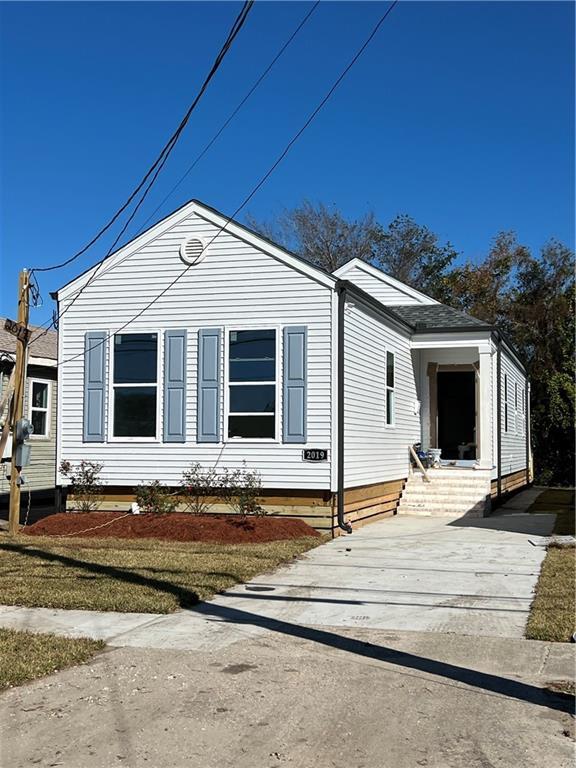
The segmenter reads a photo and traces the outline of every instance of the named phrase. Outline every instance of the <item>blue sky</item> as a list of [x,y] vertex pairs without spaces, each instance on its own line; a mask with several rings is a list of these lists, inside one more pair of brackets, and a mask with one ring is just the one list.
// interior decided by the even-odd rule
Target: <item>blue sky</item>
[[[246,210],[265,219],[305,198],[335,204],[349,217],[373,210],[384,224],[403,211],[452,242],[465,258],[480,259],[498,230],[515,229],[521,241],[536,250],[551,236],[574,245],[574,4],[567,2],[400,2],[336,94]],[[49,265],[68,257],[86,243],[127,197],[178,123],[205,76],[241,4],[237,3],[129,3],[19,2],[0,5],[1,51],[1,314],[14,315],[17,272],[22,267]],[[298,129],[361,44],[387,4],[324,1],[233,123],[156,215],[154,221],[193,197],[231,214]],[[310,7],[309,3],[258,2],[130,232],[134,233],[162,200],[268,63]],[[31,322],[40,323],[50,316],[54,305],[48,294],[100,258],[111,242],[110,237],[66,269],[40,276],[44,307],[32,311]]]

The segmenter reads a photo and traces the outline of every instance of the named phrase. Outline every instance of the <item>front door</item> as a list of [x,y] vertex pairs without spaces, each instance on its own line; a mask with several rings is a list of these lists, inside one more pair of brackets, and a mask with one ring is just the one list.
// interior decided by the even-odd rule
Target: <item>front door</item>
[[475,433],[476,411],[476,375],[474,371],[466,371],[448,372],[438,371],[437,376],[437,402],[438,432],[438,447],[442,449],[442,459],[455,460],[472,460],[477,458]]

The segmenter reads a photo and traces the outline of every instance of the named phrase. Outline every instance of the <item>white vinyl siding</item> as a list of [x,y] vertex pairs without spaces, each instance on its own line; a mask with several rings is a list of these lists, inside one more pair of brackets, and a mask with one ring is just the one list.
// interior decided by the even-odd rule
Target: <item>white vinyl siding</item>
[[359,266],[353,266],[343,274],[344,279],[348,280],[356,285],[382,303],[389,306],[400,305],[414,305],[436,303],[432,298],[416,296],[408,290],[404,291],[401,287],[385,281],[385,277],[384,273],[381,278],[373,274],[370,274]]
[[[525,388],[525,376],[503,346],[501,354],[501,384],[502,388],[501,441],[502,458],[501,463],[502,476],[525,469],[526,465],[526,446],[525,413],[522,408],[522,392]],[[507,398],[508,420],[507,431],[505,420],[506,403],[505,392],[505,381],[508,389]]]
[[[408,335],[383,322],[375,313],[355,302],[345,312],[345,488],[404,478],[408,475],[408,447],[419,439],[420,431],[419,416],[415,413],[417,396]],[[386,424],[386,352],[394,353],[395,369],[395,422],[393,426]]]
[[[264,488],[291,488],[330,489],[331,467],[332,317],[332,292],[330,288],[290,267],[226,231],[217,237],[200,263],[190,268],[168,292],[121,332],[156,331],[187,329],[187,356],[186,443],[82,443],[83,384],[83,348],[85,331],[100,330],[112,333],[137,314],[187,268],[179,258],[179,246],[186,237],[199,237],[209,243],[219,231],[215,225],[193,213],[98,277],[83,292],[70,311],[63,314],[59,337],[62,381],[59,456],[76,462],[83,458],[104,462],[103,477],[107,484],[128,486],[157,479],[170,484],[178,484],[183,469],[193,461],[208,466],[238,468],[245,459],[248,468],[260,470]],[[302,445],[239,440],[218,444],[196,444],[198,332],[199,328],[221,328],[223,340],[230,329],[280,328],[287,325],[308,326],[307,427],[307,447],[329,450],[330,461],[314,463],[302,461]],[[225,435],[223,390],[220,415],[221,435]],[[225,363],[222,345],[220,382],[225,382]],[[164,360],[160,355],[158,381],[162,383]],[[282,335],[279,330],[278,355],[282,361]],[[280,423],[282,387],[278,387]],[[109,397],[105,417],[109,420],[111,403]],[[79,354],[77,358],[66,364],[67,359]],[[63,310],[69,299],[60,302]]]

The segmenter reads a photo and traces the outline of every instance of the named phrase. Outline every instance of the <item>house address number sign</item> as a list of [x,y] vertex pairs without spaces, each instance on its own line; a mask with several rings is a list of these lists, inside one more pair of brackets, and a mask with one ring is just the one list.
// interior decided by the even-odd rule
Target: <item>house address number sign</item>
[[302,453],[303,460],[312,462],[327,461],[328,457],[328,449],[304,449]]

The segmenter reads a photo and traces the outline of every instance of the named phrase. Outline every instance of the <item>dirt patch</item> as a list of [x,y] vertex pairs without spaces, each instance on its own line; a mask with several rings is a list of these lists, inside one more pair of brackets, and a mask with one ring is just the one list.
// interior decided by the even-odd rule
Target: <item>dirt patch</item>
[[101,512],[79,513],[70,512],[54,514],[22,529],[23,534],[34,536],[70,536],[142,539],[158,539],[185,542],[255,543],[304,538],[321,535],[301,520],[277,517],[254,517],[244,518],[234,515],[194,515],[182,513],[174,513],[165,515],[147,514],[135,515],[116,512]]

